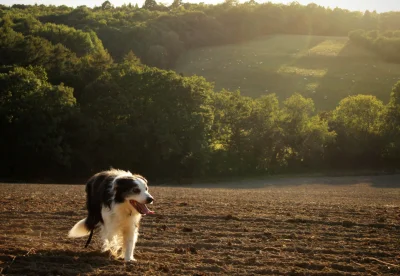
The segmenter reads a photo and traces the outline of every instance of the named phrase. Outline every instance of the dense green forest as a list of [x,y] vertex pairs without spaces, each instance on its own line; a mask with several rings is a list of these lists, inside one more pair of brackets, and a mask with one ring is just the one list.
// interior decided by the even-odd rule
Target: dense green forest
[[175,0],[171,6],[159,5],[153,0],[146,0],[143,7],[128,5],[114,7],[108,0],[96,8],[59,6],[27,5],[0,6],[0,176],[4,179],[36,179],[75,180],[111,166],[131,170],[145,175],[150,179],[179,179],[204,177],[324,171],[329,170],[394,170],[400,168],[400,83],[394,86],[387,105],[371,95],[350,96],[337,103],[336,109],[316,113],[312,100],[293,92],[293,96],[279,101],[273,93],[255,99],[242,96],[239,91],[216,91],[211,83],[198,76],[186,77],[170,70],[180,55],[190,49],[205,46],[235,43],[271,34],[298,34],[340,36],[349,36],[350,42],[362,45],[391,62],[400,62],[400,13],[352,12],[340,9],[329,9],[312,4],[305,6],[294,3],[288,5],[267,3],[261,4],[252,1],[242,4],[230,0],[218,5],[190,4]]

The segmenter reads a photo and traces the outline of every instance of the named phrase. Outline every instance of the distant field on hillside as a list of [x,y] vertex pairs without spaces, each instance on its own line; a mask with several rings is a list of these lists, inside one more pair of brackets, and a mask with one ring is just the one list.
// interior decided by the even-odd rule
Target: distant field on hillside
[[334,37],[291,35],[279,35],[266,37],[240,44],[201,48],[189,51],[181,56],[176,65],[175,70],[186,75],[191,75],[195,74],[203,76],[209,81],[214,82],[217,90],[224,88],[231,90],[239,89],[243,95],[257,97],[264,94],[276,93],[281,101],[296,92],[314,99],[317,109],[333,109],[341,99],[350,95],[359,94],[370,94],[375,95],[386,103],[389,97],[392,86],[400,79],[400,65],[388,63],[381,60],[372,53],[354,45],[348,44],[348,37]]

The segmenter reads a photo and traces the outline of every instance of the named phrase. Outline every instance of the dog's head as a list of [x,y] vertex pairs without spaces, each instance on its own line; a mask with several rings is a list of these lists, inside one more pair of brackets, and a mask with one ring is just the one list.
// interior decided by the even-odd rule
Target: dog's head
[[116,178],[114,183],[115,195],[115,201],[119,203],[129,203],[133,210],[143,215],[151,214],[155,213],[153,211],[149,210],[146,204],[153,204],[154,199],[151,195],[148,190],[147,181],[144,177],[136,175],[129,175]]

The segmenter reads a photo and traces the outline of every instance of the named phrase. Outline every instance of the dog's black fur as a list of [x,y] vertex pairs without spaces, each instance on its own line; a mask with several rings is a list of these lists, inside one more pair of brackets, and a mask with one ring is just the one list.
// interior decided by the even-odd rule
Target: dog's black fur
[[[116,180],[115,187],[112,187],[112,183],[117,175],[109,171],[103,171],[91,177],[86,184],[87,206],[88,215],[85,224],[86,228],[90,231],[94,230],[99,223],[104,223],[101,213],[102,205],[104,205],[110,209],[113,201],[117,203],[122,203],[124,200],[124,194],[129,191],[133,189],[138,186],[134,183],[134,179],[128,177],[126,178],[120,178]],[[140,177],[142,179],[147,182],[144,178]]]

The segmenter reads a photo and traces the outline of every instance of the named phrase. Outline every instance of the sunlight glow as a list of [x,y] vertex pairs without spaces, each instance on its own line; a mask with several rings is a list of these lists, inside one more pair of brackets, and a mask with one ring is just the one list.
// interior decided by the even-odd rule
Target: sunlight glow
[[306,77],[310,76],[315,77],[323,77],[327,73],[327,69],[311,69],[303,68],[292,66],[282,65],[277,71],[277,73],[293,74],[297,74],[297,75]]
[[[298,3],[305,5],[311,3],[315,3],[319,5],[333,8],[337,7],[346,9],[363,11],[367,10],[380,12],[393,11],[400,11],[400,1],[396,0],[379,0],[381,1],[373,0],[355,1],[343,0],[297,0]],[[0,0],[0,4],[8,5],[19,4],[27,4],[32,5],[36,4],[55,5],[79,6],[84,5],[91,7],[95,6],[99,6],[106,0]],[[124,4],[137,4],[142,7],[144,0],[111,0],[110,2],[115,6],[120,6]],[[187,0],[182,2],[196,3],[215,4],[225,2],[222,0]],[[256,1],[259,3],[268,2],[290,4],[294,0],[273,0],[271,1]],[[167,5],[171,4],[174,0],[159,0],[158,3],[162,3]],[[238,2],[247,2],[242,0]]]
[[327,56],[338,56],[339,54],[345,46],[347,42],[347,41],[342,39],[340,40],[326,40],[310,49],[309,52],[310,55]]

